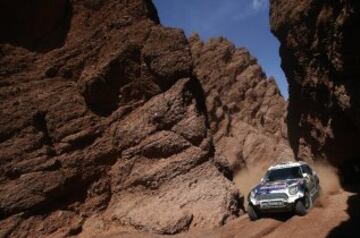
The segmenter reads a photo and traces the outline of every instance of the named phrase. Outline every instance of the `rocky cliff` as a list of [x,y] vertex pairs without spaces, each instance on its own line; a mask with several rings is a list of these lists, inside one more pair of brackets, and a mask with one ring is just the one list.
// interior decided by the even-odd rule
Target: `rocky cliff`
[[273,32],[281,42],[280,52],[282,59],[282,67],[286,74],[289,84],[289,101],[288,120],[289,140],[298,158],[311,160],[316,159],[326,159],[340,167],[347,166],[353,163],[359,163],[360,142],[357,138],[360,134],[360,102],[359,98],[360,88],[359,84],[360,72],[360,29],[358,25],[360,21],[360,2],[355,0],[333,1],[322,1],[308,0],[299,2],[295,0],[271,0],[271,27]]
[[221,225],[238,215],[240,204],[238,191],[231,182],[220,173],[221,167],[213,162],[214,150],[208,124],[204,93],[197,78],[192,75],[193,65],[189,45],[182,31],[161,26],[154,6],[147,0],[107,0],[58,0],[54,1],[40,0],[33,4],[23,0],[0,2],[1,35],[0,40],[0,222],[1,236],[20,237],[58,237],[80,234],[96,235],[116,227],[126,230],[140,230],[168,234],[176,233],[194,227],[212,227]]
[[245,48],[237,48],[224,38],[211,39],[205,43],[200,40],[199,36],[195,34],[190,39],[191,50],[194,62],[194,71],[203,86],[206,97],[206,104],[209,116],[210,127],[213,134],[216,151],[219,156],[223,156],[229,161],[232,168],[236,169],[256,167],[267,167],[272,163],[278,161],[293,160],[293,154],[287,142],[287,134],[286,117],[287,103],[281,95],[273,78],[267,78],[257,61]]

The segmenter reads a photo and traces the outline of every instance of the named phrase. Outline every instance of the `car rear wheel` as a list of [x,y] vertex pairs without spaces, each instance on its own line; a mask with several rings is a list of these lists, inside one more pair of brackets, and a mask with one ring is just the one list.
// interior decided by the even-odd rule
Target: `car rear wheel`
[[307,213],[311,206],[311,198],[309,193],[307,192],[306,192],[303,199],[299,199],[296,203],[295,206],[295,210],[296,214],[303,216],[303,215],[307,214]]
[[248,215],[250,219],[251,220],[253,221],[258,219],[260,218],[259,215],[255,209],[251,204],[249,204],[247,210]]

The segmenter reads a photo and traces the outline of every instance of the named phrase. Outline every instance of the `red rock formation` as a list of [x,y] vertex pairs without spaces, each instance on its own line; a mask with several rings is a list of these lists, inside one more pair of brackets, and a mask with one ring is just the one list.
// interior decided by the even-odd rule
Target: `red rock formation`
[[248,167],[257,167],[262,166],[266,167],[273,162],[293,159],[293,154],[287,142],[286,124],[285,120],[287,103],[281,95],[273,78],[268,79],[254,57],[244,48],[237,48],[231,43],[223,38],[211,39],[206,43],[201,42],[198,35],[193,35],[190,40],[192,55],[195,63],[194,70],[196,75],[202,83],[206,96],[206,103],[209,114],[209,119],[214,138],[215,147],[218,154],[227,158],[233,166]]
[[54,1],[54,5],[42,0],[23,11],[25,1],[2,1],[0,9],[2,32],[0,39],[0,227],[3,236],[18,237],[42,237],[72,235],[81,233],[95,235],[116,226],[126,230],[133,229],[172,234],[197,226],[209,227],[218,226],[237,216],[239,209],[239,195],[237,189],[214,167],[212,139],[208,130],[203,92],[198,80],[192,76],[192,60],[187,41],[182,31],[159,26],[156,11],[151,2],[146,0],[127,1],[121,0]]
[[286,74],[289,84],[289,107],[288,118],[290,143],[299,159],[326,159],[339,166],[348,165],[358,160],[360,151],[360,143],[358,139],[360,132],[360,103],[359,99],[360,57],[360,29],[358,25],[360,21],[360,2],[355,0],[333,1],[321,1],[309,0],[303,1],[271,0],[271,25],[273,33],[277,36],[281,43],[280,53],[282,58],[282,66]]

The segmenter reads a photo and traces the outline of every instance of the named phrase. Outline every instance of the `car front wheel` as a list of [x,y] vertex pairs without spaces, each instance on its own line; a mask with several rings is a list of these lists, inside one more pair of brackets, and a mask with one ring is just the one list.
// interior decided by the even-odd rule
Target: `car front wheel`
[[253,221],[259,219],[259,215],[255,209],[251,204],[248,204],[247,212],[250,219],[251,220]]
[[300,215],[301,216],[306,215],[311,206],[311,200],[310,195],[309,193],[305,193],[304,198],[297,201],[295,205],[295,210],[296,214]]

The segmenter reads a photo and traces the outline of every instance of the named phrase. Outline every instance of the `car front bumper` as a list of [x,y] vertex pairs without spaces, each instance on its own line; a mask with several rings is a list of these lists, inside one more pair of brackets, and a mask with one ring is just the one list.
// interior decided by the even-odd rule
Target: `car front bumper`
[[291,203],[275,201],[270,201],[268,202],[264,202],[260,204],[257,205],[251,204],[257,211],[268,212],[282,212],[291,211],[294,209],[295,203]]
[[[256,210],[261,211],[277,212],[277,211],[281,212],[282,211],[290,211],[294,208],[296,201],[304,197],[304,193],[301,191],[293,195],[288,194],[286,191],[287,197],[286,199],[263,199],[249,198],[249,204],[253,206]],[[284,190],[283,193],[285,192]]]

